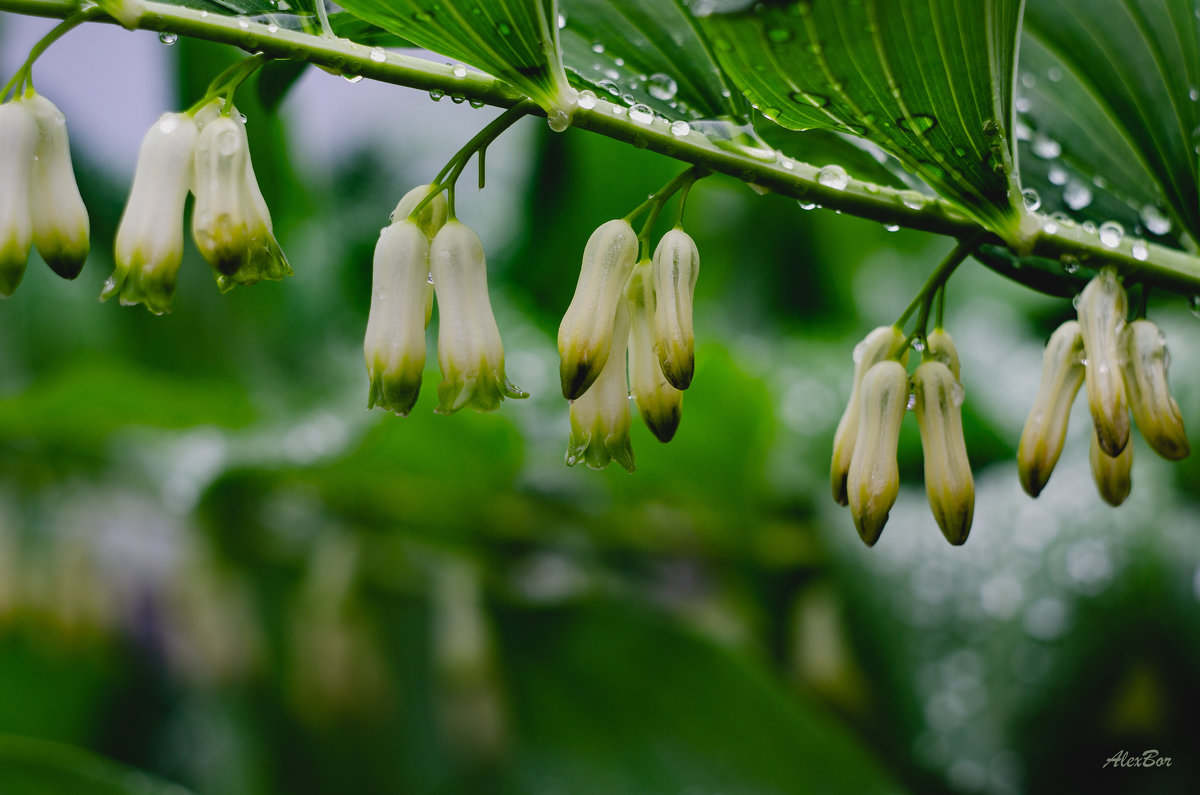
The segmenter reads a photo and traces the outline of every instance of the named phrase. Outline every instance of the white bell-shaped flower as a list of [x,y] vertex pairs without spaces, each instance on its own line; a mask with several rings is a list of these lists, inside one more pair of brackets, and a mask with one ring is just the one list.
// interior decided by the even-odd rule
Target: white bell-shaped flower
[[634,456],[630,439],[631,413],[629,405],[629,388],[627,372],[626,347],[630,326],[630,315],[627,301],[622,300],[616,307],[612,335],[612,349],[602,370],[586,392],[570,404],[570,434],[565,462],[571,467],[582,461],[591,469],[605,469],[613,459],[630,472],[634,471]]
[[439,405],[437,413],[451,414],[467,406],[479,412],[495,410],[505,398],[526,398],[528,394],[509,382],[505,374],[503,346],[491,307],[487,289],[486,264],[482,244],[475,232],[457,220],[450,218],[435,236],[431,244],[430,264],[439,310],[438,356],[443,378],[438,387]]
[[19,101],[0,104],[0,296],[11,296],[23,277],[32,241],[33,230],[29,204],[30,187],[33,173],[34,154],[37,138],[37,124],[27,106]]
[[243,124],[227,116],[221,116],[203,126],[197,138],[194,161],[195,177],[195,203],[192,222],[193,237],[199,251],[219,275],[231,276],[250,262],[253,241],[271,235],[267,222],[255,212],[254,201],[247,189],[248,144]]
[[89,218],[77,185],[71,159],[65,116],[51,101],[36,93],[31,93],[21,100],[35,118],[38,131],[29,201],[34,243],[42,257],[55,273],[67,279],[74,279],[81,271],[89,251]]
[[152,313],[160,314],[168,310],[173,296],[183,249],[183,212],[192,176],[194,151],[198,134],[196,122],[186,113],[167,113],[160,117],[143,138],[130,196],[117,230],[115,245],[115,270],[104,285],[101,301],[119,294],[122,305],[144,304]]
[[647,260],[635,266],[627,288],[630,317],[630,330],[628,348],[630,385],[642,419],[654,435],[664,443],[670,441],[676,433],[681,418],[683,393],[665,377],[655,350],[655,298],[653,265]]
[[426,355],[425,322],[425,298],[429,272],[430,242],[418,224],[404,216],[401,220],[383,229],[377,242],[374,254],[371,304],[364,344],[364,352],[370,383],[368,409],[378,406],[404,416],[410,412],[418,397]]
[[680,228],[669,230],[661,239],[654,253],[654,285],[657,298],[655,318],[658,357],[663,374],[678,389],[686,389],[691,383],[694,367],[693,299],[699,268],[699,256],[697,247],[692,238]]

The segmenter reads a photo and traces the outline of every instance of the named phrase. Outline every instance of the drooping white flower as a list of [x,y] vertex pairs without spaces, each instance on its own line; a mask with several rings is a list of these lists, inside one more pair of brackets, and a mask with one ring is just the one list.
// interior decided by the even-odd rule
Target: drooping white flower
[[694,369],[693,298],[699,268],[698,250],[692,238],[680,228],[669,230],[661,239],[654,253],[654,285],[657,298],[655,313],[655,320],[658,357],[663,374],[672,385],[682,390],[690,385]]
[[859,427],[847,479],[847,493],[849,505],[859,535],[868,546],[873,546],[879,538],[899,491],[897,452],[900,429],[906,412],[909,392],[909,379],[904,366],[893,360],[885,360],[872,365],[863,376],[860,386],[858,419]]
[[9,102],[0,104],[0,296],[9,297],[19,284],[24,274],[32,241],[33,230],[29,201],[37,134],[37,123],[25,103]]
[[967,453],[961,420],[962,386],[949,366],[936,359],[927,359],[917,367],[912,378],[912,387],[915,398],[914,410],[920,431],[924,462],[924,477],[927,495],[934,517],[947,540],[958,546],[966,541],[972,523],[975,493],[973,477]]
[[205,124],[197,137],[194,160],[194,186],[195,200],[192,223],[193,238],[200,253],[219,275],[231,276],[250,262],[253,241],[271,235],[267,220],[259,216],[247,185],[248,144],[242,124],[226,115]]
[[1089,460],[1094,481],[1098,491],[1104,500],[1114,507],[1121,505],[1130,494],[1132,485],[1131,478],[1133,446],[1128,444],[1117,456],[1109,456],[1104,450],[1101,443],[1098,429],[1093,426],[1089,451]]
[[626,346],[630,325],[629,309],[626,301],[620,301],[615,310],[611,352],[602,370],[589,389],[570,404],[570,434],[565,462],[571,467],[582,461],[591,469],[605,469],[613,459],[631,473],[634,469],[634,457],[630,439],[631,414],[629,406],[629,389],[626,365]]
[[1081,294],[1078,303],[1078,319],[1085,355],[1085,384],[1089,404],[1101,449],[1111,457],[1117,457],[1128,443],[1130,431],[1128,403],[1120,359],[1125,348],[1122,337],[1126,331],[1127,295],[1114,270],[1106,268],[1090,281]]
[[[414,220],[430,241],[444,225],[448,217],[448,204],[444,194],[440,190],[422,209]],[[430,184],[415,187],[403,196],[389,218],[394,224],[409,217],[420,202],[425,199],[433,188]],[[435,293],[433,284],[430,279],[425,286],[425,324],[427,327],[431,319]]]
[[405,416],[410,412],[418,397],[426,355],[424,309],[430,262],[430,242],[418,224],[406,217],[382,230],[374,252],[371,304],[364,344],[364,352],[370,383],[368,408],[378,406]]
[[198,134],[196,122],[187,113],[166,113],[154,124],[143,139],[130,195],[117,230],[114,255],[115,269],[103,287],[101,301],[119,294],[122,305],[144,304],[153,313],[160,314],[168,310],[174,293],[183,247],[183,212],[192,176],[194,151]]
[[65,116],[51,101],[39,94],[31,93],[19,100],[29,109],[37,124],[38,132],[29,201],[34,243],[42,257],[55,273],[68,280],[78,276],[88,255],[89,245],[89,221],[87,211],[79,192],[72,165]]
[[1181,460],[1191,454],[1180,410],[1168,387],[1167,376],[1168,357],[1164,337],[1153,322],[1142,319],[1129,324],[1126,340],[1127,346],[1123,359],[1125,384],[1134,418],[1146,442],[1160,455],[1170,460]]
[[1063,449],[1072,404],[1084,380],[1083,343],[1078,323],[1072,320],[1064,323],[1054,332],[1046,346],[1041,379],[1036,396],[1023,430],[1018,450],[1018,470],[1022,487],[1030,496],[1037,497],[1047,483]]
[[681,420],[682,394],[665,376],[655,349],[655,316],[656,296],[654,286],[654,267],[651,262],[645,261],[634,267],[627,290],[630,318],[630,330],[628,348],[630,383],[632,392],[643,420],[654,435],[662,442],[671,441]]
[[614,326],[617,305],[624,300],[624,288],[637,258],[638,248],[637,236],[627,221],[617,219],[605,223],[595,230],[586,244],[576,290],[559,328],[560,375],[563,397],[572,401],[586,392],[605,366],[613,346]]
[[481,241],[473,230],[455,219],[449,219],[435,236],[431,244],[430,264],[439,310],[438,356],[443,378],[438,387],[439,405],[437,413],[451,414],[467,406],[477,411],[495,410],[505,398],[525,398],[529,395],[509,382],[505,374],[503,347],[488,296],[485,257]]

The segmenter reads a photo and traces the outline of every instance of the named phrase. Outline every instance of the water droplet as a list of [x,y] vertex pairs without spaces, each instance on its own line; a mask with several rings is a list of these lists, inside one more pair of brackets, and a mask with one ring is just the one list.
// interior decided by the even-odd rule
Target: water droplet
[[819,207],[818,203],[813,203],[800,201],[798,204],[801,209],[807,211],[815,209]]
[[1189,89],[1189,99],[1193,102],[1200,101],[1200,89],[1194,86]]
[[1086,234],[1092,235],[1096,234],[1097,230],[1096,226],[1093,222],[1089,221],[1085,221],[1081,226],[1081,230]]
[[1079,269],[1079,261],[1074,255],[1064,254],[1061,258],[1060,262],[1062,270],[1068,274],[1075,274]]
[[1061,227],[1073,227],[1075,224],[1074,220],[1061,211],[1057,211],[1051,214],[1051,219],[1057,222]]
[[890,232],[897,232],[900,228],[900,226],[896,224],[884,224],[883,227],[885,231]]
[[653,121],[654,115],[650,108],[643,104],[636,104],[629,108],[629,116],[632,121],[642,124],[648,124]]
[[460,79],[466,77],[467,73],[467,68],[462,64],[455,64],[452,70],[454,77]]
[[911,344],[912,349],[918,352],[922,352],[925,348],[925,344],[923,340],[919,338],[914,338]]
[[690,126],[687,121],[677,120],[671,124],[670,129],[672,134],[678,137],[682,137],[688,135],[691,130]]
[[562,14],[558,14],[557,21],[557,26],[560,30],[566,27],[566,17]]
[[1020,75],[1020,81],[1023,86],[1027,88],[1033,88],[1037,82],[1036,77],[1031,73],[1026,72]]
[[612,111],[613,115],[617,115],[618,116],[623,115],[625,110],[622,106],[618,105],[612,105]]
[[462,104],[466,99],[465,95],[458,93],[453,93],[450,98],[454,104]]
[[486,105],[485,101],[478,99],[470,99],[469,104],[472,108],[479,109]]
[[385,62],[387,57],[385,52],[381,49],[375,48],[370,51],[370,59],[375,62],[380,63]]
[[354,84],[359,82],[363,80],[363,75],[351,75],[347,74],[342,77],[348,82]]
[[1056,83],[1061,81],[1063,77],[1063,72],[1058,66],[1053,66],[1048,69],[1047,76],[1051,82],[1055,82]]
[[431,271],[427,277],[427,283],[431,285],[435,284]]
[[821,108],[827,107],[831,104],[829,98],[823,95],[808,92],[794,91],[789,94],[790,99],[799,104]]
[[1140,215],[1141,220],[1146,229],[1151,233],[1157,235],[1164,235],[1170,232],[1172,223],[1169,217],[1155,205],[1147,204],[1142,209]]
[[1028,97],[1022,96],[1018,96],[1015,100],[1015,108],[1020,113],[1029,113],[1032,109],[1032,102]]
[[955,381],[951,389],[951,400],[956,407],[961,407],[965,399],[965,388],[960,381]]
[[547,116],[547,123],[550,129],[555,132],[563,132],[570,126],[571,120],[570,114],[561,109],[556,109],[549,112]]
[[656,73],[651,75],[646,82],[646,88],[649,94],[654,98],[663,101],[668,101],[672,99],[676,96],[678,90],[676,81],[668,75],[661,73]]
[[926,134],[937,125],[937,120],[934,116],[927,114],[913,114],[909,116],[897,118],[896,123],[899,128],[922,135]]
[[1031,143],[1031,150],[1034,155],[1042,159],[1052,159],[1060,156],[1062,151],[1061,144],[1055,140],[1039,133],[1033,139]]
[[173,115],[162,118],[157,125],[160,132],[164,134],[170,134],[178,128],[178,119]]
[[1121,242],[1124,236],[1124,229],[1122,225],[1114,221],[1109,220],[1101,224],[1099,228],[1099,235],[1101,243],[1108,248],[1116,248]]
[[1025,209],[1031,212],[1038,210],[1041,205],[1041,200],[1040,196],[1036,190],[1032,188],[1027,188],[1022,191],[1022,197]]
[[242,29],[248,29],[249,23],[245,20],[238,20],[238,27]]
[[1136,260],[1143,261],[1147,260],[1149,255],[1148,247],[1145,241],[1139,239],[1132,242],[1131,253]]
[[1058,222],[1051,218],[1045,221],[1042,228],[1045,233],[1049,235],[1053,235],[1057,232],[1059,227]]
[[1187,309],[1196,317],[1200,318],[1200,294],[1187,297]]
[[849,183],[849,177],[844,168],[835,164],[825,166],[818,171],[817,178],[819,183],[824,186],[837,190],[842,190],[846,188]]
[[594,42],[591,47],[592,52],[599,54],[604,53],[605,49],[604,45],[600,42]]
[[905,207],[911,210],[918,211],[922,210],[926,203],[925,197],[916,191],[909,190],[901,193],[901,200]]
[[273,34],[279,32],[279,26],[273,23],[267,25],[267,32]]
[[589,110],[595,107],[597,100],[596,94],[589,90],[584,90],[579,93],[576,100],[577,106],[585,110]]
[[906,408],[909,412],[915,409],[916,401],[916,397],[915,393],[910,393],[907,399]]
[[1065,187],[1063,191],[1063,199],[1068,208],[1078,211],[1083,209],[1091,203],[1093,196],[1091,189],[1079,181],[1071,180]]
[[441,89],[431,89],[429,93],[430,98],[434,101],[440,101],[445,95],[445,91]]
[[171,32],[163,31],[158,34],[159,41],[163,44],[169,46],[174,44],[178,39],[178,34]]

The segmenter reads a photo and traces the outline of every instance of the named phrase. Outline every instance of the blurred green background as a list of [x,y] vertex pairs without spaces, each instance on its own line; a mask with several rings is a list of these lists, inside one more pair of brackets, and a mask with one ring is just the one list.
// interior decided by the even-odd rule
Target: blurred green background
[[[1091,486],[1082,400],[1059,469],[1038,501],[1021,493],[1012,458],[1038,380],[1042,341],[1073,311],[1068,302],[1032,294],[971,263],[950,282],[946,321],[963,357],[966,432],[977,485],[976,523],[965,548],[946,545],[925,504],[918,429],[907,420],[900,451],[904,488],[880,543],[868,551],[827,493],[830,440],[848,394],[856,340],[899,315],[952,242],[815,210],[714,177],[693,190],[685,223],[702,252],[696,316],[697,369],[676,440],[664,446],[636,424],[637,473],[566,469],[567,407],[558,394],[555,329],[573,291],[582,247],[593,227],[627,212],[680,170],[679,164],[578,131],[557,135],[527,118],[488,151],[488,189],[476,194],[469,169],[460,190],[459,216],[483,236],[510,378],[534,394],[491,415],[435,416],[435,320],[422,399],[408,419],[368,412],[362,352],[374,240],[399,196],[424,181],[495,112],[309,71],[274,116],[242,89],[256,170],[296,276],[221,295],[189,242],[172,314],[97,304],[140,135],[159,112],[187,106],[231,54],[183,40],[159,54],[157,71],[89,74],[64,43],[35,72],[39,87],[66,112],[95,242],[82,277],[64,284],[35,259],[18,293],[0,307],[0,793],[181,791],[200,793],[470,793],[746,795],[761,793],[1193,793],[1200,775],[1200,512],[1196,458],[1170,466],[1136,439],[1133,497],[1110,510]],[[1172,384],[1186,420],[1200,427],[1200,323],[1175,299],[1151,308],[1173,349]],[[103,113],[129,116],[126,160],[114,163],[77,120],[90,110],[53,94],[54,79],[108,86]],[[133,119],[139,77],[163,83],[165,106]],[[1171,767],[1113,769],[1108,757],[1154,749]]]

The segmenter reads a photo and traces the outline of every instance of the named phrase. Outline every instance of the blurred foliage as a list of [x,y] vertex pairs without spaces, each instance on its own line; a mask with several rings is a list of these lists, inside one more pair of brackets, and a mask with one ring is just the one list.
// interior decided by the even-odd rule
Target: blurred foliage
[[[697,185],[685,216],[704,263],[697,291],[697,371],[678,437],[665,447],[636,427],[637,473],[568,470],[562,463],[567,431],[553,340],[590,229],[629,210],[677,172],[666,160],[582,133],[525,135],[530,176],[491,184],[463,218],[490,202],[516,206],[503,244],[488,244],[492,289],[513,379],[536,394],[490,415],[434,416],[437,357],[429,357],[423,395],[410,418],[368,414],[361,352],[374,239],[397,197],[432,174],[368,146],[320,169],[300,160],[287,122],[262,111],[251,86],[237,100],[248,117],[255,167],[296,276],[221,296],[189,242],[173,312],[165,317],[96,302],[125,188],[82,159],[76,163],[93,222],[93,255],[77,283],[59,283],[38,262],[0,316],[0,792],[171,792],[126,765],[202,793],[1046,793],[1068,791],[1186,793],[1199,777],[1200,623],[1198,464],[1165,465],[1138,445],[1134,497],[1116,512],[1101,505],[1087,478],[1085,422],[1077,413],[1059,471],[1036,503],[1021,494],[1011,456],[1040,368],[1041,342],[1070,311],[1069,302],[1035,295],[971,266],[950,283],[946,321],[963,354],[967,439],[980,489],[976,525],[964,549],[946,547],[924,503],[919,438],[907,422],[900,451],[905,488],[878,548],[865,550],[828,496],[829,442],[850,386],[852,347],[873,326],[894,320],[951,243],[814,210],[714,177]],[[1195,321],[1179,307],[1155,307],[1177,355],[1173,382],[1186,418],[1200,417],[1200,374],[1179,366],[1200,356]],[[228,54],[184,40],[174,46],[181,106],[195,98]],[[1156,748],[1172,767],[1112,770],[1105,758]],[[422,136],[420,117],[394,135]]]

